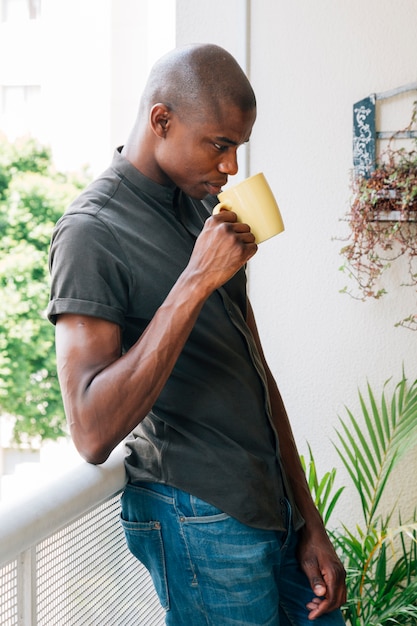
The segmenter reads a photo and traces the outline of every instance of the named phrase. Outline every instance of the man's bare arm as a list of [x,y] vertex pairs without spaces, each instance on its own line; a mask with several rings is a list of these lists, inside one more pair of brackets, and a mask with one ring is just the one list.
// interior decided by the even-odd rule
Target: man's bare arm
[[309,611],[309,618],[313,620],[323,614],[340,607],[346,600],[345,577],[344,569],[328,537],[322,520],[312,499],[301,463],[286,410],[274,378],[267,364],[262,348],[252,308],[248,301],[248,314],[247,321],[253,335],[262,359],[267,377],[274,425],[279,439],[282,461],[298,507],[306,522],[300,534],[299,551],[299,561],[309,580],[315,596],[307,607]]

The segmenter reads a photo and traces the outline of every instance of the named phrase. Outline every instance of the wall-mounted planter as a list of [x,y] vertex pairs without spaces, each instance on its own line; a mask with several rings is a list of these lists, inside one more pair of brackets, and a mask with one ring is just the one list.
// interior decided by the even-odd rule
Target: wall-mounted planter
[[[417,83],[381,94],[371,96],[354,105],[354,121],[352,195],[350,209],[346,217],[351,230],[346,244],[340,252],[346,260],[340,269],[348,274],[356,288],[352,290],[345,287],[342,291],[362,300],[381,297],[387,292],[381,281],[381,277],[392,265],[394,261],[402,257],[407,259],[408,274],[399,284],[417,288],[417,102],[414,102],[410,124],[401,131],[376,132],[375,102],[379,99],[384,99],[409,91],[417,91]],[[397,324],[417,331],[417,314],[412,313]],[[399,148],[393,149],[391,139],[409,139],[412,144],[411,149]],[[376,146],[379,139],[389,139],[388,147],[376,161]]]
[[385,161],[378,166],[367,176],[354,176],[352,180],[352,188],[353,194],[351,202],[351,213],[363,212],[369,220],[394,221],[416,221],[417,201],[417,145],[415,150],[408,151],[387,149],[385,153]]
[[387,101],[397,96],[410,92],[417,92],[417,82],[384,92],[376,94],[372,94],[353,105],[353,156],[354,176],[368,178],[377,166],[377,145],[379,141],[393,138],[400,139],[417,139],[417,131],[409,127],[405,129],[394,131],[387,131],[377,130],[376,113],[376,106],[377,102]]
[[375,214],[372,219],[376,221],[403,222],[417,222],[417,199],[409,203],[404,205],[404,196],[400,190],[390,188],[392,189],[384,189],[375,192]]

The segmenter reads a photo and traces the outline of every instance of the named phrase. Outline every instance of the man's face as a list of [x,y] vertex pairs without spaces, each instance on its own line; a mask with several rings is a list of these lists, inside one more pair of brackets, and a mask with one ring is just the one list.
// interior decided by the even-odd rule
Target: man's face
[[161,175],[172,182],[190,196],[197,199],[201,199],[210,194],[217,195],[228,181],[228,176],[236,174],[238,170],[237,155],[238,148],[249,140],[256,115],[256,110],[242,111],[236,106],[226,105],[215,119],[202,113],[194,116],[180,118],[172,111],[165,138],[159,144],[156,156],[159,170]]

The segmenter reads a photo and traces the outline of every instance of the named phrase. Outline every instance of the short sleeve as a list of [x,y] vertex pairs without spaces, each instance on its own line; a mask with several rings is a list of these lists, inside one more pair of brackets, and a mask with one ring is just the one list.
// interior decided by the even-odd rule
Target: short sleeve
[[127,309],[130,279],[130,271],[121,247],[108,225],[100,220],[95,214],[77,212],[65,214],[59,221],[54,230],[51,243],[49,261],[51,276],[51,287],[50,300],[47,312],[48,319],[55,325],[58,314],[69,313],[94,316],[116,323],[123,327]]

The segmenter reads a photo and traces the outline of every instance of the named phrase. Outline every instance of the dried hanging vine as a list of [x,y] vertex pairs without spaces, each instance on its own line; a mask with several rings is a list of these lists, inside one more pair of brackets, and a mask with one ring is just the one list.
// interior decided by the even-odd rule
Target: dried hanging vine
[[[409,150],[392,148],[393,135],[386,150],[381,156],[377,166],[368,178],[358,177],[352,179],[352,190],[353,194],[350,210],[346,216],[350,229],[347,245],[342,248],[341,253],[346,259],[341,268],[356,284],[356,291],[346,288],[341,291],[361,300],[372,298],[379,299],[387,292],[381,283],[381,277],[392,265],[396,259],[405,258],[409,276],[400,285],[411,287],[417,291],[417,139],[413,149]],[[417,313],[412,313],[395,325],[417,330]],[[417,103],[415,103],[410,124],[405,130],[410,131],[417,124]]]

